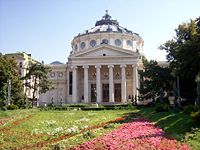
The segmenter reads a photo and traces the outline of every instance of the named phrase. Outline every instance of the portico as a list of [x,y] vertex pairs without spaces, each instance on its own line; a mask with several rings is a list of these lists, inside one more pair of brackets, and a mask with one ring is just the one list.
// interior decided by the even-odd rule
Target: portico
[[[75,66],[71,66],[72,70],[71,70],[73,75],[72,78],[72,103],[77,103],[81,102],[86,103],[126,103],[128,99],[129,96],[138,96],[137,87],[138,89],[138,82],[136,82],[137,78],[136,75],[137,65],[135,64],[106,64],[86,65],[86,64],[83,66],[79,65]],[[83,86],[79,86],[81,85],[81,79],[83,82]],[[77,92],[77,87],[79,90],[78,94]]]

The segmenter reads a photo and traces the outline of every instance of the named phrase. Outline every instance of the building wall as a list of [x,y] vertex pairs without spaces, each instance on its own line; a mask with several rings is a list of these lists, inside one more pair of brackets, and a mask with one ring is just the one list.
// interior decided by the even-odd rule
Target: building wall
[[[24,52],[18,52],[16,53],[11,53],[5,54],[5,56],[14,58],[16,60],[18,67],[19,70],[18,70],[20,77],[24,77],[28,72],[27,68],[29,67],[30,63],[35,63],[39,61],[37,61],[31,57],[31,54],[28,54]],[[25,87],[25,83],[30,83],[28,84],[33,85],[34,83],[34,76],[32,76],[31,79],[23,80],[24,88],[24,92],[29,99],[32,99],[33,97],[33,89],[31,89],[26,86]],[[39,91],[36,91],[36,98],[39,98]]]

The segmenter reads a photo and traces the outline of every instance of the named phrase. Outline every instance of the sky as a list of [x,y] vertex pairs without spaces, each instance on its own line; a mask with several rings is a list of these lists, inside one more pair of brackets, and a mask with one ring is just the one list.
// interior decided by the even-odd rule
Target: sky
[[190,21],[190,19],[195,19],[200,16],[200,0],[123,0],[0,0],[0,52],[4,54],[7,53],[22,52],[30,53],[35,60],[43,61],[48,64],[54,61],[58,61],[66,63],[71,49],[71,42],[75,36],[82,32],[95,26],[96,21],[101,19],[107,9],[112,18],[113,19],[118,19],[119,25],[139,34],[144,39],[144,53],[147,59],[161,61],[166,60],[166,55],[165,51],[159,50],[158,47],[175,36],[175,30],[179,24]]

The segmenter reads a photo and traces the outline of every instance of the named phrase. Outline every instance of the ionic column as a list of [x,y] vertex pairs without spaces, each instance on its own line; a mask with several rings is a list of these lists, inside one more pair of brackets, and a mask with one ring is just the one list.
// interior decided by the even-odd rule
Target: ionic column
[[126,102],[126,70],[125,72],[126,65],[120,65],[121,69],[121,90],[122,102]]
[[73,80],[72,91],[73,89],[72,94],[72,103],[76,103],[77,101],[77,66],[72,66],[71,68],[73,71]]
[[84,103],[88,103],[88,70],[89,66],[83,66],[84,70]]
[[132,64],[133,70],[133,95],[137,97],[138,97],[138,90],[137,90],[139,87],[138,74],[137,68],[137,64],[133,65]]
[[113,75],[113,71],[114,65],[108,65],[109,71],[109,102],[114,102],[114,86]]
[[96,70],[96,83],[97,97],[97,103],[100,103],[101,101],[101,79],[100,70],[101,66],[100,65],[96,65],[98,66],[95,66]]

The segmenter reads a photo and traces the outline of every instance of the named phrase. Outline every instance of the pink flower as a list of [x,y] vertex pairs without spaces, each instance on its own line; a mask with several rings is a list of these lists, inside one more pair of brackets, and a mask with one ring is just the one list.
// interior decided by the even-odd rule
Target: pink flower
[[168,138],[164,137],[164,133],[163,130],[155,126],[147,120],[142,118],[136,118],[131,122],[123,124],[118,128],[110,133],[87,142],[79,146],[73,148],[71,149],[78,150],[92,150],[96,149],[101,150],[119,150],[123,149],[130,150],[128,149],[143,150],[141,149],[148,150],[148,149],[155,150],[169,150],[173,149],[182,150],[190,150],[189,146],[188,146],[177,141],[173,139],[166,139]]

